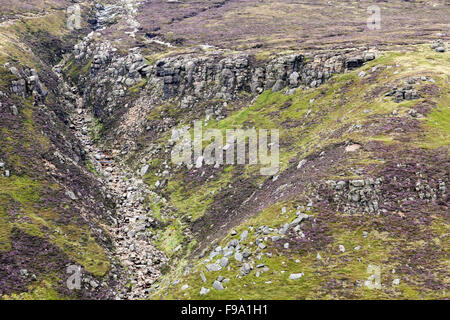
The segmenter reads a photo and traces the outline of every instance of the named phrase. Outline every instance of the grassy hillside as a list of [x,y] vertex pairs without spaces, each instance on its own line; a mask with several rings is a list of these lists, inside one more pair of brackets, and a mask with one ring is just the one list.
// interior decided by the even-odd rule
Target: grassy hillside
[[[0,298],[5,299],[55,299],[100,296],[104,295],[103,289],[93,290],[68,291],[66,286],[67,274],[66,270],[69,265],[78,265],[92,278],[102,279],[110,269],[111,261],[106,252],[111,249],[109,241],[98,229],[98,223],[104,220],[106,202],[99,190],[98,183],[83,167],[79,145],[66,126],[71,106],[67,105],[61,106],[58,88],[58,80],[50,68],[62,58],[62,52],[72,45],[78,36],[66,28],[65,8],[69,3],[59,2],[53,4],[36,1],[24,6],[8,4],[8,12],[2,9],[2,13],[14,15],[14,19],[10,19],[0,26],[0,89],[1,93],[0,114],[0,160],[2,164],[0,180],[0,263],[2,267],[0,273]],[[29,81],[24,76],[30,69],[34,69],[48,95],[41,99],[31,92],[29,83],[25,85],[23,93],[12,92],[13,81]],[[92,216],[89,221],[82,217],[88,207]]]

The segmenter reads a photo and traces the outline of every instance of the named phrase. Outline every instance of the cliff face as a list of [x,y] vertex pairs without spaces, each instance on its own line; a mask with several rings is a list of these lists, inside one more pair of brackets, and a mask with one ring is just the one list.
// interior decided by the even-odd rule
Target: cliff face
[[[5,299],[52,298],[134,299],[139,298],[221,299],[366,298],[446,298],[447,261],[449,157],[449,64],[445,26],[437,11],[449,10],[444,2],[418,9],[414,3],[399,2],[408,7],[407,19],[425,22],[412,31],[392,24],[397,1],[379,4],[385,12],[385,33],[361,33],[361,21],[340,19],[348,8],[342,4],[318,3],[323,16],[319,16],[307,4],[232,0],[190,4],[181,11],[178,3],[162,1],[132,1],[128,3],[81,2],[82,29],[67,30],[65,10],[71,3],[33,1],[28,8],[11,6],[1,10],[0,41],[0,207],[0,297]],[[224,134],[230,129],[279,130],[279,171],[267,177],[260,174],[261,165],[210,163],[195,157],[191,166],[172,162],[172,152],[185,133],[193,133],[195,121]],[[331,9],[343,34],[328,33],[329,21],[323,17]],[[67,284],[74,268],[81,268],[79,289]],[[351,3],[359,20],[366,11],[365,2]],[[292,24],[294,17],[302,15],[301,29]],[[165,12],[169,20],[161,22],[157,12]],[[283,20],[268,19],[282,14]],[[238,12],[245,12],[245,22]]]

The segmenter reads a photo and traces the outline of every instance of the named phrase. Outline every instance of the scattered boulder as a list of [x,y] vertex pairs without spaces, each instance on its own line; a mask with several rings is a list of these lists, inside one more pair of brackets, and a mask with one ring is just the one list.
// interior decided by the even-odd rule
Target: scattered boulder
[[10,107],[11,113],[15,116],[19,115],[18,114],[18,110],[16,106],[15,105],[11,105]]
[[231,247],[232,248],[228,247],[224,249],[223,254],[224,257],[229,257],[233,255],[234,250],[233,249],[235,248]]
[[437,52],[441,53],[446,52],[446,47],[447,47],[446,43],[443,40],[439,39],[432,42],[431,47],[433,49]]
[[303,277],[304,275],[304,273],[294,273],[290,275],[289,278],[291,280],[297,280]]
[[375,59],[376,58],[376,54],[373,52],[367,52],[366,54],[365,52],[364,59],[366,61],[371,61]]
[[224,290],[224,288],[221,282],[216,280],[217,281],[214,281],[213,286],[216,290],[220,290],[218,291]]
[[73,192],[69,190],[68,190],[64,193],[72,200],[76,200],[78,199],[74,193],[75,192]]
[[346,63],[346,67],[349,69],[354,69],[359,67],[363,65],[364,61],[364,60],[361,56],[357,55],[359,56],[355,56],[348,59]]
[[365,180],[360,179],[358,180],[351,180],[350,183],[352,186],[357,187],[363,187],[365,182],[363,181]]
[[419,99],[420,97],[419,92],[418,94],[417,90],[413,89],[413,84],[416,82],[408,83],[411,81],[406,81],[406,86],[402,88],[393,87],[392,89],[385,94],[385,96],[389,97],[389,96],[393,97],[394,101],[398,103],[399,103],[405,100],[412,100]]
[[308,160],[304,159],[300,161],[297,166],[297,169],[301,169],[303,166],[307,161]]
[[220,266],[224,268],[228,266],[229,262],[228,258],[226,257],[222,257],[219,261]]
[[145,176],[148,173],[149,169],[149,165],[147,164],[145,165],[141,168],[140,173],[141,176]]
[[250,264],[246,263],[245,262],[241,268],[241,275],[244,276],[250,273],[250,272],[252,268]]
[[205,295],[210,292],[210,289],[209,289],[202,287],[200,291],[200,295]]
[[353,144],[346,146],[345,151],[348,152],[354,152],[360,149],[361,145],[357,144]]
[[244,258],[247,258],[251,256],[253,254],[249,251],[251,250],[245,249],[242,254]]

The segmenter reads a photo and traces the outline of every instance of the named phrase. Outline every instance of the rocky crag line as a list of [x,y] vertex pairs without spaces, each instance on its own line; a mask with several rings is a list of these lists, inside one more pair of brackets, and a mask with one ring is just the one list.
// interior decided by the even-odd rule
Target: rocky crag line
[[[84,95],[87,104],[93,106],[94,115],[109,126],[114,127],[113,123],[117,124],[113,140],[122,139],[128,143],[154,126],[146,117],[154,106],[169,103],[185,113],[203,112],[202,108],[208,100],[214,104],[209,111],[214,118],[219,120],[225,117],[222,111],[227,104],[247,96],[248,102],[265,90],[279,91],[283,90],[288,94],[293,94],[300,87],[317,87],[324,83],[333,75],[362,66],[365,62],[376,59],[378,52],[364,48],[357,48],[323,54],[295,54],[278,57],[268,61],[259,61],[247,54],[230,54],[223,50],[217,50],[207,54],[185,54],[161,59],[153,63],[149,62],[138,47],[130,48],[127,55],[123,55],[108,41],[101,41],[99,33],[93,32],[74,47],[74,63],[81,66],[86,66],[84,73],[79,75],[78,79],[84,90]],[[164,122],[156,131],[167,131]],[[128,127],[130,120],[140,124]]]

